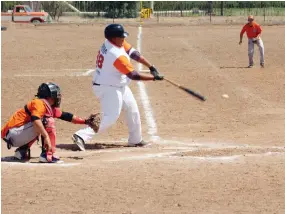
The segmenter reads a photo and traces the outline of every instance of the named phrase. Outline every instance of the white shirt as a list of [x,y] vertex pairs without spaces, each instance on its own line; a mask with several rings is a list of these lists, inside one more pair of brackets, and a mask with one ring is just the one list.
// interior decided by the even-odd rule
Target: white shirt
[[110,41],[106,40],[101,47],[100,51],[98,52],[96,64],[96,70],[93,76],[93,82],[98,84],[105,85],[120,87],[130,84],[131,80],[125,75],[128,73],[133,71],[134,69],[130,62],[130,58],[127,52],[129,48],[129,54],[135,50],[126,42],[124,42],[123,46],[119,47],[113,44]]

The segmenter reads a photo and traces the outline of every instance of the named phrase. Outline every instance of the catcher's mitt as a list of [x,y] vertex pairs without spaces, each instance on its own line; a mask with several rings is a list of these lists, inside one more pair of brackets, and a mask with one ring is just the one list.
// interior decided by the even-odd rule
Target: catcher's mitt
[[94,131],[96,133],[98,132],[101,120],[100,115],[100,113],[95,113],[97,114],[91,114],[86,120],[86,124],[91,127]]

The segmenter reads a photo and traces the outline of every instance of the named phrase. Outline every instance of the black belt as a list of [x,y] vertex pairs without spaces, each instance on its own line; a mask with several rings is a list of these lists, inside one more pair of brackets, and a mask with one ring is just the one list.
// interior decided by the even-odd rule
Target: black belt
[[95,85],[99,86],[101,85],[93,82],[92,84]]

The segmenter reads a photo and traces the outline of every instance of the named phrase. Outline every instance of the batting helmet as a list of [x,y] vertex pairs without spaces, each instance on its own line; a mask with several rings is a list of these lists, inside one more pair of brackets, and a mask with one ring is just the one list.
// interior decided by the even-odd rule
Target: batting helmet
[[107,26],[104,31],[105,37],[107,39],[115,38],[116,37],[125,38],[129,35],[124,29],[122,25],[118,24],[111,24]]
[[53,98],[55,101],[54,107],[59,107],[61,102],[61,92],[59,86],[54,83],[48,82],[47,83],[43,83],[39,86],[37,95],[35,95],[39,98],[45,99],[48,98]]

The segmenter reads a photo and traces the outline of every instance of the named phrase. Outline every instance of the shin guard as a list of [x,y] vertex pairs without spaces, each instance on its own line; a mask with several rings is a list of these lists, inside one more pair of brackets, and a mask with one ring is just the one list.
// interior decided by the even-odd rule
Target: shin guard
[[45,128],[49,136],[51,144],[51,150],[47,150],[46,153],[48,162],[51,162],[52,160],[53,154],[55,153],[56,147],[56,134],[55,121],[53,117],[48,117],[50,118],[45,118],[46,122]]

